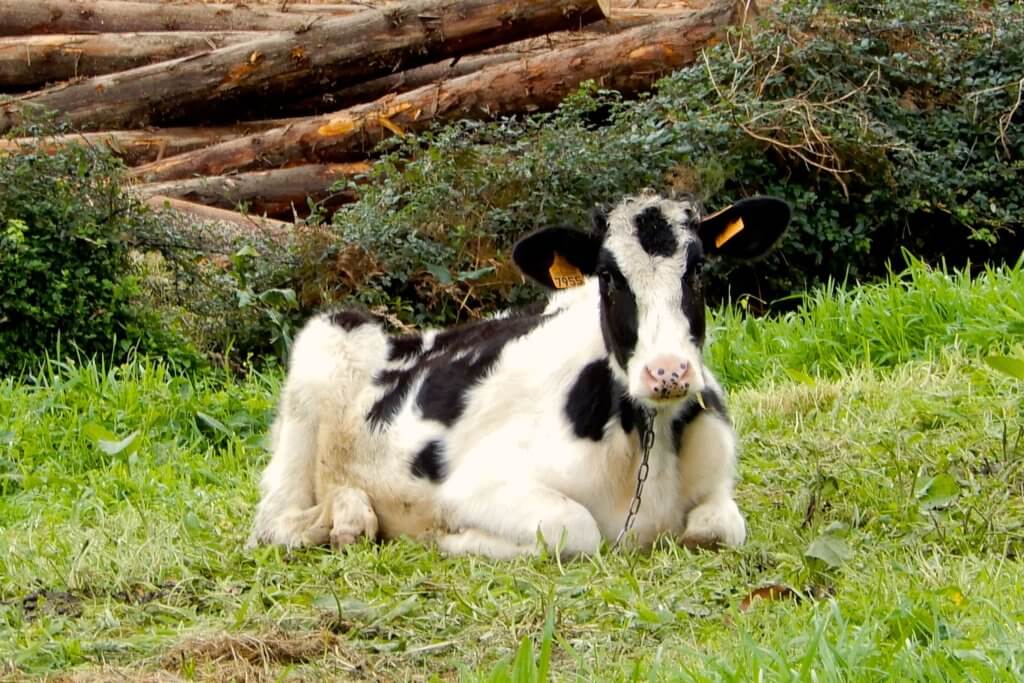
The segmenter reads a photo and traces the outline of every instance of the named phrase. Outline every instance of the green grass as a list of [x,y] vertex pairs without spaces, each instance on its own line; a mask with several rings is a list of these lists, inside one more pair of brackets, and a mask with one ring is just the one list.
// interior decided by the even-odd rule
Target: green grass
[[[0,381],[0,678],[71,675],[234,680],[342,679],[593,680],[949,680],[1019,680],[1024,673],[1024,449],[1024,382],[989,368],[982,359],[991,352],[1022,356],[1024,275],[1020,267],[987,272],[975,279],[920,268],[875,287],[817,292],[795,313],[777,320],[748,320],[729,312],[717,313],[713,364],[736,385],[731,400],[743,448],[738,501],[748,516],[750,541],[734,552],[691,553],[668,542],[648,555],[611,551],[569,563],[541,557],[505,563],[473,558],[447,558],[414,543],[358,544],[340,555],[320,548],[287,554],[275,548],[242,549],[256,496],[255,481],[267,456],[261,445],[281,377],[177,376],[158,361],[139,359],[123,366],[52,364],[34,378]],[[751,592],[776,585],[793,590],[746,606]]]

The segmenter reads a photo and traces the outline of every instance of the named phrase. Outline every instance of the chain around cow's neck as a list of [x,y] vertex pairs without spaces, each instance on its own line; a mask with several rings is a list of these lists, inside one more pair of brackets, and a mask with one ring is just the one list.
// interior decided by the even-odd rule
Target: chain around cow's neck
[[642,418],[639,422],[639,436],[642,449],[642,459],[638,470],[636,488],[625,522],[615,541],[617,546],[634,524],[637,515],[641,506],[643,489],[649,473],[649,460],[650,452],[654,442],[654,411],[641,408]]

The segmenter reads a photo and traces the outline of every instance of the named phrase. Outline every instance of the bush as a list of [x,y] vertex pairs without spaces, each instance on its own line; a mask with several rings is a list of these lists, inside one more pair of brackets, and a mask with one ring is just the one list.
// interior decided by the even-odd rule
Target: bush
[[147,307],[136,304],[137,288],[126,239],[147,217],[146,209],[123,191],[122,165],[101,147],[70,146],[52,154],[44,151],[45,141],[14,154],[0,155],[0,293],[0,373],[16,372],[34,365],[46,354],[75,349],[86,355],[101,354],[115,359],[134,347],[169,354],[173,359],[193,363],[198,360],[167,327],[165,321]]
[[451,323],[536,298],[538,289],[525,285],[507,260],[513,242],[530,230],[556,223],[585,224],[590,207],[645,188],[694,193],[712,209],[757,192],[782,196],[794,204],[794,226],[778,252],[754,266],[723,264],[708,268],[710,303],[742,297],[749,309],[794,308],[798,300],[781,298],[831,280],[869,280],[904,267],[903,250],[952,267],[1016,258],[1024,241],[1021,218],[1024,202],[1021,85],[1024,74],[1024,6],[919,0],[825,3],[805,1],[789,3],[762,25],[735,32],[698,64],[666,77],[652,95],[631,102],[588,84],[554,112],[487,123],[467,121],[393,142],[359,190],[362,199],[336,213],[331,225],[302,230],[283,240],[194,224],[150,223],[135,231],[136,246],[163,253],[145,290],[158,309],[178,319],[199,348],[236,366],[252,357],[279,358],[304,315],[335,302],[359,303],[386,317],[395,326]]
[[788,3],[768,24],[734,34],[698,64],[665,78],[653,96],[631,102],[587,86],[554,113],[487,124],[466,122],[401,142],[377,165],[361,200],[333,217],[339,245],[318,260],[324,300],[355,299],[396,310],[403,321],[445,323],[537,295],[522,287],[506,260],[512,242],[527,231],[552,223],[583,223],[589,207],[646,187],[697,193],[712,209],[752,193],[773,193],[795,205],[794,227],[778,252],[757,266],[724,266],[710,273],[712,299],[751,293],[765,301],[835,278],[868,279],[882,274],[903,248],[931,259],[944,255],[952,265],[1016,257],[1024,240],[1020,225],[1024,199],[1021,89],[1024,85],[1024,8],[1014,3],[986,4],[945,0],[900,0],[894,2]]

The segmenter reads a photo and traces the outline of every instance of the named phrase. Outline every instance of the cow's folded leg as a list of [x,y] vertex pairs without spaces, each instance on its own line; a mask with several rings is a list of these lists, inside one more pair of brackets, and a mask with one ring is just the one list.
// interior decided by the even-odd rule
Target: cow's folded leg
[[498,559],[509,559],[534,553],[536,549],[536,544],[518,544],[490,533],[477,529],[466,529],[458,532],[442,535],[437,541],[438,547],[444,552],[451,555],[483,555]]
[[315,545],[326,542],[330,528],[328,511],[315,503],[313,462],[315,457],[317,424],[314,417],[282,415],[274,426],[274,454],[261,480],[260,485],[262,496],[258,506],[249,544],[266,543],[288,546]]
[[332,547],[339,548],[353,543],[363,535],[372,540],[376,538],[378,530],[378,520],[368,496],[363,490],[347,487],[339,487],[333,491],[328,499],[333,517],[330,533],[330,540]]
[[[583,505],[552,489],[530,482],[505,482],[488,486],[477,486],[472,493],[460,490],[445,506],[449,528],[480,530],[505,541],[513,546],[525,546],[533,550],[540,535],[548,548],[565,556],[571,556],[597,552],[602,539],[601,532],[593,516]],[[500,552],[492,555],[483,544],[480,552],[497,557],[503,556]]]
[[735,476],[736,444],[735,435],[726,421],[716,415],[703,414],[691,423],[683,433],[679,457],[680,492],[684,501],[692,506],[687,515],[685,529],[680,539],[686,546],[710,548],[741,545],[745,540],[746,528],[743,517],[733,498],[733,484]]

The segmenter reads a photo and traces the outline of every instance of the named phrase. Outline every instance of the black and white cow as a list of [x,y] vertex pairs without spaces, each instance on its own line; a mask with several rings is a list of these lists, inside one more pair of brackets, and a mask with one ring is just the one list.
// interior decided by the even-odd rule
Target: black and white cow
[[663,533],[689,544],[742,544],[746,535],[744,519],[733,499],[736,442],[720,387],[701,359],[706,327],[700,270],[707,256],[755,259],[770,250],[786,229],[790,213],[787,203],[766,197],[748,199],[703,219],[695,203],[646,194],[625,199],[609,212],[596,214],[591,233],[556,227],[535,232],[516,244],[513,257],[521,272],[554,292],[543,311],[523,312],[423,334],[390,336],[374,318],[356,311],[326,313],[311,319],[296,338],[273,435],[273,456],[263,476],[252,541],[288,545],[350,544],[361,536],[391,538],[402,535],[435,540],[443,551],[509,557],[536,551],[539,533],[548,545],[567,555],[595,552],[603,539],[616,539],[630,507],[642,457],[641,434],[653,429],[648,479],[635,525],[624,541],[645,548]]

